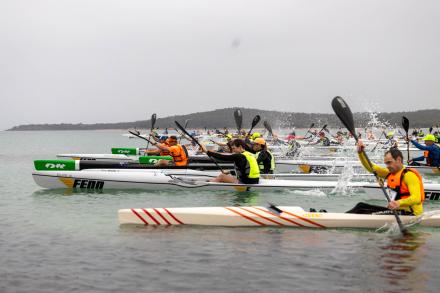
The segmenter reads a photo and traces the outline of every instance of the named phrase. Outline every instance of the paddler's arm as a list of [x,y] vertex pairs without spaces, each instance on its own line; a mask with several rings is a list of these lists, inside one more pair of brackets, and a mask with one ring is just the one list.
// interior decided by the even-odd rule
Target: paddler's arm
[[217,159],[225,161],[234,162],[236,158],[235,159],[234,154],[230,154],[226,155],[227,154],[221,154],[216,152],[210,151],[206,151],[207,155]]
[[368,172],[372,173],[375,171],[378,176],[382,178],[386,178],[386,177],[389,173],[388,169],[384,168],[372,163],[373,169],[371,168],[365,155],[364,151],[365,147],[362,141],[360,139],[357,145],[357,148],[359,159],[363,166]]
[[411,158],[410,162],[411,161],[424,161],[425,159],[425,157],[424,156],[420,156],[420,157]]
[[422,200],[420,182],[417,176],[412,172],[407,172],[405,175],[403,180],[408,187],[410,194],[411,195],[407,198],[398,200],[396,201],[398,202],[400,207],[407,207],[415,205],[420,204]]
[[430,151],[432,151],[434,147],[430,146],[425,146],[420,144],[414,140],[411,140],[411,143],[417,148],[421,150]]

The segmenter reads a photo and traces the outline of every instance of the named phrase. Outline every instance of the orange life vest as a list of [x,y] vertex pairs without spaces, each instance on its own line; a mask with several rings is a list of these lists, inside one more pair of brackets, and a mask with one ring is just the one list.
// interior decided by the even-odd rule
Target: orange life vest
[[403,180],[403,178],[407,172],[412,172],[419,178],[421,198],[422,204],[425,199],[425,195],[422,178],[419,172],[416,170],[412,168],[404,168],[395,174],[390,173],[387,177],[387,187],[393,190],[397,193],[394,199],[395,200],[404,199],[409,197],[410,195],[408,187]]
[[431,166],[431,161],[432,161],[430,157],[429,159],[429,151],[424,151],[423,156],[425,157],[426,163],[428,166]]
[[[162,156],[170,156],[170,152],[167,150],[162,150],[161,148],[159,155]],[[170,147],[170,146],[167,142],[163,143],[168,147]]]
[[186,150],[182,145],[178,144],[177,145],[170,147],[170,157],[171,155],[176,166],[186,166],[188,163],[188,155]]

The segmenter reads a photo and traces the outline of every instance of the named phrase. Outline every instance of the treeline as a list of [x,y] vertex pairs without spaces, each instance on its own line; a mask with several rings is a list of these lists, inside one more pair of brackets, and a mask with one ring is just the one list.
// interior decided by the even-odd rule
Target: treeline
[[[267,120],[275,127],[290,128],[294,127],[301,128],[307,128],[314,122],[316,127],[326,124],[330,127],[342,127],[342,126],[335,114],[311,113],[303,113],[272,111],[254,109],[241,108],[243,115],[243,128],[249,127],[253,118],[257,114],[261,116],[262,121]],[[156,123],[156,127],[161,128],[174,128],[174,121],[177,120],[182,124],[188,119],[188,128],[202,128],[206,127],[211,129],[216,128],[235,128],[235,121],[233,117],[233,113],[236,108],[226,108],[212,111],[200,112],[184,115],[176,115],[157,119]],[[139,120],[141,121],[112,123],[82,124],[68,124],[64,123],[58,124],[31,124],[16,126],[8,130],[11,131],[46,130],[94,130],[117,129],[128,129],[133,128],[142,129],[151,128],[151,120]],[[426,128],[440,124],[440,110],[418,110],[420,111],[408,112],[381,113],[377,114],[378,120],[384,121],[391,126],[400,125],[403,114],[410,120],[410,127],[424,127]],[[366,127],[371,120],[371,114],[365,113],[355,113],[354,118],[358,127]]]

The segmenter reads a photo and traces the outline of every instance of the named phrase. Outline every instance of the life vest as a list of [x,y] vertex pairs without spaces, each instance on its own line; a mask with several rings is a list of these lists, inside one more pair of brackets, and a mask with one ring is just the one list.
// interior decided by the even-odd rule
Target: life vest
[[389,173],[386,178],[387,178],[387,187],[391,189],[396,192],[396,196],[395,196],[394,200],[404,199],[410,196],[409,190],[403,179],[407,172],[412,172],[418,177],[420,185],[421,200],[422,204],[425,199],[425,194],[424,190],[422,177],[418,171],[412,168],[404,168],[395,174]]
[[247,161],[245,170],[245,174],[240,174],[241,172],[238,170],[237,170],[239,174],[238,173],[239,176],[243,176],[243,175],[249,178],[259,178],[260,176],[260,172],[258,164],[256,159],[253,154],[247,151],[245,151],[240,154],[244,155]]
[[[426,164],[429,166],[433,166],[437,167],[438,163],[440,159],[440,156],[436,155],[436,154],[434,151],[430,157],[430,151],[424,151],[423,154],[424,158],[425,156]],[[435,146],[438,148],[438,147],[436,144]]]
[[176,166],[186,166],[188,163],[188,154],[186,148],[179,144],[175,145],[170,147],[170,155],[173,159],[173,163],[174,162]]
[[424,158],[425,156],[426,164],[430,166],[431,166],[432,160],[429,156],[429,151],[424,151],[423,154]]
[[[270,155],[271,163],[270,171],[274,171],[275,169],[275,160],[272,153],[268,151],[265,151]],[[259,167],[260,173],[264,170],[264,163],[262,162],[260,162],[258,163]],[[255,155],[256,160],[257,158],[257,163],[260,152],[258,152]]]
[[[162,150],[161,148],[159,155],[162,156],[170,156],[170,152],[167,150]],[[167,142],[163,143],[168,147],[170,147],[170,146]]]

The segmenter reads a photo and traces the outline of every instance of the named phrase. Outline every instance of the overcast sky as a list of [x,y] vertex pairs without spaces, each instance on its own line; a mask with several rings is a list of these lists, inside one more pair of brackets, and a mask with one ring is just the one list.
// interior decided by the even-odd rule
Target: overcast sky
[[440,107],[440,1],[368,0],[302,0],[268,1],[247,0],[196,1],[180,0],[112,0],[0,0],[0,91],[1,103],[0,130],[27,123],[85,123],[130,121],[148,119],[154,111],[160,117],[235,106],[287,111],[331,112],[330,101],[336,94],[345,97],[354,111],[374,107],[383,111],[412,110]]

